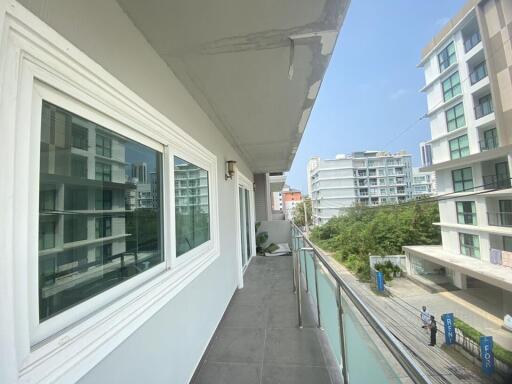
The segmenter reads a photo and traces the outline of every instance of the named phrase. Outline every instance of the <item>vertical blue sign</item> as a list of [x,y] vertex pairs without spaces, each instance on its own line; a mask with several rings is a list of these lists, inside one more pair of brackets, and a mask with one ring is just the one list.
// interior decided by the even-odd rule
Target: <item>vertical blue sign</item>
[[487,375],[491,375],[494,371],[494,364],[493,345],[493,341],[492,336],[480,336],[480,350],[482,362],[482,371]]
[[376,276],[377,290],[382,292],[383,290],[384,292],[384,279],[383,272],[377,271],[376,274]]
[[446,313],[441,316],[442,319],[444,323],[445,343],[447,345],[451,345],[455,343],[455,334],[454,317],[453,313]]

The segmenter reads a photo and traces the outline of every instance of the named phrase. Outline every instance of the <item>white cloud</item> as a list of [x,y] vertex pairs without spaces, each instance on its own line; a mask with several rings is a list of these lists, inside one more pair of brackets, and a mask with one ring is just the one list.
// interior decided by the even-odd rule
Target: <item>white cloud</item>
[[389,99],[392,100],[396,100],[400,98],[409,92],[405,89],[402,88],[395,91],[390,94],[389,95]]

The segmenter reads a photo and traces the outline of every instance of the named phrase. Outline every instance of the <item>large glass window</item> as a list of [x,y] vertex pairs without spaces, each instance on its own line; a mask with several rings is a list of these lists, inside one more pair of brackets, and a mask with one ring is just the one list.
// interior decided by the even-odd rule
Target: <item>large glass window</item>
[[175,194],[176,242],[176,256],[178,257],[192,249],[210,240],[210,220],[208,171],[201,168],[180,158],[174,157]]
[[471,256],[471,257],[480,258],[479,239],[477,235],[468,234],[464,233],[459,233],[459,239],[460,251],[462,255]]
[[471,201],[461,201],[457,202],[456,201],[457,217],[458,223],[460,224],[477,225],[476,213],[476,209],[475,202]]
[[474,184],[473,186],[472,170],[471,166],[463,169],[452,170],[452,176],[454,192],[459,192],[473,190]]
[[97,134],[96,137],[96,154],[106,157],[111,158],[112,156],[112,139],[109,137],[103,134]]
[[444,101],[447,101],[451,99],[457,95],[461,93],[461,87],[459,74],[460,73],[456,72],[442,82],[443,95]]
[[463,103],[462,102],[449,109],[445,113],[448,133],[449,132],[459,128],[466,126],[465,120]]
[[[39,240],[39,319],[43,321],[147,270],[163,261],[161,226],[161,171],[162,155],[157,151],[108,130],[43,100],[41,131]],[[137,199],[137,192],[140,188],[146,191],[147,187],[132,177],[132,169],[144,163],[154,205],[141,207]],[[98,137],[96,130],[117,150],[111,154],[112,161],[97,162],[98,146],[86,146],[86,138]],[[71,150],[78,147],[90,154],[79,156]],[[95,172],[87,172],[88,163]],[[105,151],[102,155],[108,157]]]
[[102,163],[98,161],[96,161],[95,166],[95,174],[96,180],[105,181],[111,181],[112,179],[112,165],[110,164]]
[[464,135],[453,139],[449,141],[450,152],[450,156],[452,160],[468,156],[470,153],[469,148],[468,135]]
[[438,59],[440,71],[441,73],[451,65],[456,62],[456,58],[455,47],[453,40],[451,43],[438,54]]

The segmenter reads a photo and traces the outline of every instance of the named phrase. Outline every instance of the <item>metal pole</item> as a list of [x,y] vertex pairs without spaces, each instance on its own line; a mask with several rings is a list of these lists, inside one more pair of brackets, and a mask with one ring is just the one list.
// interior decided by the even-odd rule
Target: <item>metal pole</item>
[[301,271],[300,254],[300,250],[298,249],[296,253],[298,260],[296,261],[297,267],[297,296],[298,318],[298,324],[299,328],[303,329],[302,313],[301,292]]
[[307,259],[307,252],[305,248],[304,247],[301,249],[303,252],[304,263],[305,271],[305,276],[306,286],[305,288],[306,292],[309,292],[309,283],[308,276]]
[[315,279],[315,283],[316,299],[317,312],[318,328],[321,328],[320,306],[319,299],[318,280],[318,262],[315,253],[313,253]]
[[338,308],[339,327],[340,339],[340,344],[342,364],[342,375],[344,384],[349,384],[349,377],[347,368],[348,364],[347,363],[346,348],[344,327],[343,316],[343,312],[341,296],[341,288],[339,283],[337,283],[336,288],[337,292],[336,293],[336,297]]
[[304,210],[305,225],[305,229],[306,235],[308,234],[309,230],[307,216],[307,209],[306,205],[306,201],[305,197],[303,202]]

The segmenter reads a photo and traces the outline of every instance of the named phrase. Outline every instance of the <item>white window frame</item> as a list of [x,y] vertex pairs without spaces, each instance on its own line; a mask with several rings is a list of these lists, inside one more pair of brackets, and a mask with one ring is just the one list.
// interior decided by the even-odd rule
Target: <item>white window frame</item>
[[255,232],[251,238],[251,254],[248,260],[247,266],[243,266],[242,261],[241,235],[243,230],[240,224],[240,208],[239,187],[246,188],[249,192],[249,210],[250,220],[249,220],[251,228],[255,229],[255,205],[254,186],[253,182],[236,168],[236,174],[234,186],[235,211],[236,227],[236,256],[238,267],[238,288],[243,288],[244,284],[243,279],[244,273],[252,259],[256,254],[256,244],[255,240],[256,236]]
[[[116,348],[216,260],[220,253],[218,210],[218,180],[216,156],[43,22],[13,0],[4,5],[0,1],[0,25],[2,32],[0,44],[0,124],[4,135],[0,145],[0,155],[5,166],[5,187],[0,190],[1,200],[7,202],[0,223],[5,230],[0,246],[2,253],[0,303],[9,310],[0,312],[0,325],[10,336],[1,339],[9,341],[1,346],[0,381],[25,383],[32,382],[75,382]],[[37,266],[38,244],[38,201],[39,187],[41,103],[43,97],[48,101],[148,146],[163,152],[163,249],[165,262],[50,319],[41,326],[34,321],[34,302],[38,302],[38,295],[33,294],[38,284]],[[171,153],[177,152],[198,164],[208,164],[212,237],[209,249],[182,263],[173,263],[173,235],[174,179]]]
[[[190,262],[199,257],[207,257],[216,253],[215,243],[216,229],[218,230],[218,225],[213,224],[219,222],[217,204],[212,204],[212,201],[217,201],[216,193],[213,193],[211,186],[215,181],[212,175],[216,174],[216,163],[198,153],[192,149],[176,145],[169,147],[170,175],[172,183],[171,201],[172,203],[170,207],[171,217],[170,223],[172,232],[171,237],[171,253],[170,268],[179,267]],[[174,168],[174,158],[177,157],[201,168],[208,172],[208,188],[209,194],[208,198],[210,222],[210,240],[207,241],[191,249],[180,256],[176,256],[176,241],[175,220],[176,222],[175,201]]]
[[[38,259],[38,252],[35,244],[27,244],[31,249],[28,256],[29,288],[30,337],[32,345],[39,343],[52,336],[63,329],[84,318],[99,308],[103,307],[136,288],[146,281],[166,270],[166,259],[171,253],[165,240],[165,234],[162,230],[163,258],[161,263],[103,292],[91,297],[84,301],[66,309],[39,324]],[[30,153],[36,153],[40,152],[41,114],[43,100],[48,102],[108,129],[138,143],[142,144],[162,154],[162,164],[168,163],[168,155],[164,152],[165,145],[143,135],[96,111],[43,83],[35,79],[32,103]],[[162,224],[164,228],[168,227],[164,213],[169,209],[168,188],[169,182],[164,175],[165,165],[163,165],[162,174],[163,193],[161,198],[162,206]],[[32,206],[38,206],[39,184],[39,177],[34,177],[29,182],[29,188]],[[39,175],[40,162],[34,160],[29,163],[31,174]],[[28,230],[37,232],[38,224],[30,220]],[[38,217],[39,209],[29,213]]]

